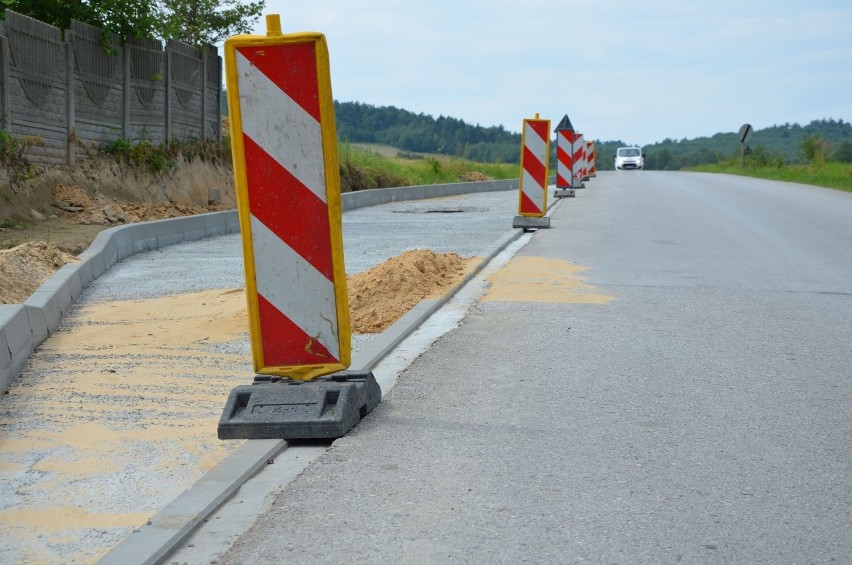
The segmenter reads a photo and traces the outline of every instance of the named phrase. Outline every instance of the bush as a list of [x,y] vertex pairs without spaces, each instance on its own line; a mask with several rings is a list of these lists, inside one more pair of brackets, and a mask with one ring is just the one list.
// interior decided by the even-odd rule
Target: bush
[[197,159],[207,163],[222,164],[230,161],[230,147],[213,140],[192,140],[180,142],[175,140],[165,143],[155,144],[148,140],[142,140],[134,144],[129,140],[121,138],[103,145],[103,152],[112,155],[121,163],[127,166],[141,168],[151,173],[158,174],[169,172],[176,166],[178,157],[182,156],[186,161],[193,161]]
[[809,163],[818,167],[825,166],[826,158],[830,150],[830,142],[824,139],[818,134],[814,134],[805,138],[801,146],[802,152]]
[[832,160],[843,163],[852,163],[852,141],[843,141],[838,147],[835,151],[832,156]]
[[14,161],[20,157],[19,148],[20,150],[20,145],[15,137],[6,131],[4,130],[0,130],[0,163],[7,166],[11,165]]
[[746,168],[758,168],[769,167],[780,168],[786,165],[784,158],[779,152],[768,150],[760,144],[753,149],[746,152],[743,163]]

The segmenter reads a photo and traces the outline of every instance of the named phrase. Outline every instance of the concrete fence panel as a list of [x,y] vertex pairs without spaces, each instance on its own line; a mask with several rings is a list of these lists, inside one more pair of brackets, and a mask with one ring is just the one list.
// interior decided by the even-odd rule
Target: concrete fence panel
[[213,45],[200,49],[170,39],[165,47],[159,40],[148,38],[129,40],[123,47],[116,36],[96,27],[74,20],[66,32],[49,25],[8,10],[0,23],[0,127],[23,142],[26,147],[25,155],[30,161],[43,164],[73,163],[78,152],[92,150],[122,138],[135,142],[146,140],[157,144],[169,140],[220,139],[221,58]]
[[69,130],[68,113],[69,100],[68,93],[66,52],[60,29],[10,11],[6,11],[6,21],[1,30],[7,40],[8,50],[8,75],[3,77],[4,87],[9,93],[6,121],[9,134],[19,138],[28,147],[27,156],[35,162],[61,164],[67,162],[67,142]]
[[115,34],[109,34],[98,28],[72,19],[70,30],[66,31],[66,42],[72,54],[73,102],[71,120],[74,126],[70,142],[71,150],[75,151],[78,145],[96,147],[114,140],[122,135],[123,99],[122,95],[124,63],[118,38]]

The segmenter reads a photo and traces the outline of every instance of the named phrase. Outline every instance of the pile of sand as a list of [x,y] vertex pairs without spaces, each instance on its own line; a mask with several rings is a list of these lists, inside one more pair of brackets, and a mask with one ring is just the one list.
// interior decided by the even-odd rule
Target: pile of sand
[[[440,253],[422,249],[408,251],[365,272],[347,277],[347,287],[349,296],[351,328],[354,333],[378,333],[387,328],[421,300],[441,296],[462,279],[473,259],[464,259],[453,253]],[[20,304],[44,281],[63,265],[78,260],[73,256],[64,252],[55,246],[44,242],[24,243],[9,250],[0,251],[0,304]]]
[[7,250],[0,250],[0,304],[20,304],[36,290],[44,281],[65,264],[77,261],[74,256],[63,251],[54,245],[43,242],[29,242]]
[[351,326],[353,333],[380,333],[423,299],[441,296],[462,279],[473,259],[464,259],[453,253],[440,253],[422,249],[407,251],[365,272],[347,277],[347,283],[350,305]]
[[209,208],[171,203],[126,202],[110,199],[102,195],[91,196],[80,187],[58,184],[53,190],[53,205],[62,216],[81,224],[109,226],[185,216],[209,212],[213,208]]

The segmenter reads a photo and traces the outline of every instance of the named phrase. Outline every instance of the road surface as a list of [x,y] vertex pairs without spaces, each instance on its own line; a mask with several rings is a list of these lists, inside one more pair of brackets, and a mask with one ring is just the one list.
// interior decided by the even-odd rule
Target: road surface
[[491,277],[492,286],[459,328],[443,337],[400,378],[397,385],[362,423],[280,492],[274,504],[219,562],[226,563],[288,562],[449,563],[763,563],[844,562],[852,558],[852,261],[852,193],[735,177],[646,171],[602,174],[552,215],[552,229],[539,231],[507,266]]

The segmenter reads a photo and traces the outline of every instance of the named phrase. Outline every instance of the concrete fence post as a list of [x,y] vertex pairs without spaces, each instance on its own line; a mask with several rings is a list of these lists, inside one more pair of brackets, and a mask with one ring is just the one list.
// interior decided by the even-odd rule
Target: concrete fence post
[[208,67],[207,65],[208,55],[206,47],[204,48],[200,48],[199,51],[201,62],[201,111],[200,120],[201,134],[200,138],[203,140],[207,139],[206,122],[209,101],[208,92]]
[[164,84],[165,88],[164,97],[164,113],[165,117],[164,138],[164,142],[167,143],[172,139],[172,113],[173,109],[172,98],[172,72],[171,74],[173,54],[171,50],[166,46],[164,57],[165,66],[164,71]]
[[130,135],[130,95],[131,91],[130,78],[130,50],[126,44],[121,47],[122,51],[122,113],[121,134],[123,139],[129,139]]
[[72,36],[73,32],[66,30],[64,43],[66,71],[65,77],[66,81],[66,162],[70,165],[74,165],[76,160],[75,106],[75,98],[74,94],[75,82],[75,70],[74,51],[72,43]]
[[9,86],[10,77],[9,68],[9,46],[8,39],[4,36],[0,36],[0,129],[9,130],[11,123],[10,108],[11,110]]

